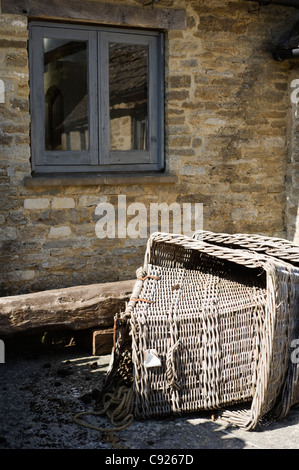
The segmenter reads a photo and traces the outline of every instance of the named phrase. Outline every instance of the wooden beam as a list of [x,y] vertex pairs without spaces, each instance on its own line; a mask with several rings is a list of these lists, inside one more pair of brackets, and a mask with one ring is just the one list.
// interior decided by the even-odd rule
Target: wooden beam
[[24,15],[32,19],[48,19],[70,21],[78,21],[86,23],[97,23],[111,25],[151,28],[166,30],[177,29],[181,30],[186,28],[186,13],[184,9],[172,9],[145,7],[139,7],[122,4],[113,4],[87,0],[48,0],[46,3],[39,0],[2,0],[1,12],[5,14]]
[[98,355],[107,354],[111,353],[113,346],[113,328],[109,329],[103,330],[105,329],[93,331],[92,344],[92,355],[96,356]]
[[97,356],[105,354],[110,354],[112,350],[113,346],[113,328],[104,328],[100,329],[92,329],[76,331],[74,337],[75,335],[75,344],[84,349],[91,355]]
[[130,299],[136,280],[123,281],[72,287],[14,296],[0,298],[0,338],[18,333],[34,333],[53,330],[78,330],[90,328],[101,328],[113,326],[114,315],[125,309],[126,302]]

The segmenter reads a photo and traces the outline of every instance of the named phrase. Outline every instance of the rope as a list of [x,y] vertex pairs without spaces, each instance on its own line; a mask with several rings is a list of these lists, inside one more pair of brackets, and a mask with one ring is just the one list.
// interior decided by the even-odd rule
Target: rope
[[138,279],[142,281],[143,281],[149,278],[152,279],[156,280],[160,280],[161,278],[161,276],[146,275],[143,277],[139,277]]
[[141,298],[131,298],[131,300],[136,302],[140,301],[150,303],[154,303],[154,301],[151,301],[147,299]]
[[[103,397],[103,409],[97,412],[93,411],[82,412],[75,415],[73,419],[78,424],[85,427],[97,430],[101,432],[106,432],[121,431],[130,425],[133,420],[134,396],[133,387],[122,386],[112,392],[107,392]],[[89,415],[96,416],[100,416],[106,414],[113,426],[113,428],[101,427],[80,419],[81,417]]]
[[[131,353],[127,349],[120,351],[118,345],[116,357],[114,355],[113,362],[115,367],[117,367],[117,376],[113,371],[113,367],[110,371],[110,377],[113,381],[107,380],[102,392],[101,402],[104,407],[99,411],[89,411],[77,413],[73,418],[76,423],[82,426],[104,432],[121,431],[130,425],[133,420],[134,414],[134,394],[133,385],[132,362]],[[106,415],[111,420],[112,428],[98,426],[81,419],[82,417],[87,415],[96,416]],[[121,329],[127,324],[120,319],[116,319],[115,324],[115,332],[117,326]],[[109,388],[105,394],[104,392],[110,382]]]
[[166,375],[167,381],[169,385],[172,389],[177,390],[179,391],[181,387],[180,386],[175,369],[175,364],[174,355],[175,351],[179,348],[180,344],[180,340],[178,340],[169,350],[167,354],[166,361]]

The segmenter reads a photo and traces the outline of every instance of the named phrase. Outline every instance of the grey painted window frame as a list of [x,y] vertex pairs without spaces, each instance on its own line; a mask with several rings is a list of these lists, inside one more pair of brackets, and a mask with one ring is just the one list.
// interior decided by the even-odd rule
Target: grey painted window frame
[[[32,21],[29,25],[30,104],[31,108],[31,131],[32,171],[37,174],[42,173],[77,173],[150,172],[163,170],[164,164],[164,48],[163,32],[80,25]],[[89,149],[85,151],[46,151],[45,146],[45,117],[43,82],[43,56],[42,37],[53,37],[87,41],[88,47],[89,71],[88,75],[89,97],[88,107],[89,119]],[[111,151],[109,147],[110,140],[109,119],[109,71],[108,48],[110,41],[132,44],[146,44],[148,48],[148,150]]]

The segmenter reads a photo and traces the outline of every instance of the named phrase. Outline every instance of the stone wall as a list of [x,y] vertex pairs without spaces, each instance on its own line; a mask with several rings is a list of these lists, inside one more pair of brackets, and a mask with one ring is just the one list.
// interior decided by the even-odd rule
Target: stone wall
[[286,220],[287,238],[294,241],[299,245],[299,73],[298,66],[294,65],[291,71],[290,89],[291,103],[292,108],[291,113],[292,118],[289,127],[289,146],[287,171],[286,180],[287,201],[286,214]]
[[[275,43],[290,22],[295,9],[271,5],[259,8],[257,4],[245,1],[160,0],[154,8],[186,8],[187,30],[167,32],[165,38],[165,152],[166,172],[177,177],[176,183],[170,181],[134,179],[132,183],[114,178],[91,185],[83,181],[68,183],[60,178],[47,183],[30,184],[30,137],[29,84],[27,43],[28,35],[26,16],[0,15],[0,77],[5,83],[5,102],[0,105],[0,189],[1,295],[14,294],[59,287],[135,278],[135,271],[143,262],[146,238],[98,238],[96,234],[97,204],[105,201],[117,207],[119,194],[125,196],[128,205],[138,202],[148,208],[151,203],[203,203],[203,228],[207,230],[234,232],[251,232],[293,238],[298,232],[297,202],[298,198],[298,178],[294,173],[296,165],[291,149],[295,143],[290,102],[290,82],[296,74],[296,64],[275,62],[270,55]],[[144,5],[144,1],[132,1],[126,3]]]

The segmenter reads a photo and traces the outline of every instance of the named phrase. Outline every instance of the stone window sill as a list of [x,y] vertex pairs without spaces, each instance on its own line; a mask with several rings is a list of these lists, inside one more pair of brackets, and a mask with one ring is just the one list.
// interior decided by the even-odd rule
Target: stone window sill
[[61,175],[53,177],[54,176],[34,176],[25,178],[24,183],[25,187],[29,188],[52,187],[86,186],[129,185],[161,184],[177,183],[177,176],[163,173],[164,174],[130,175],[104,175],[98,176],[82,175],[78,176],[68,175],[63,176]]

